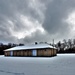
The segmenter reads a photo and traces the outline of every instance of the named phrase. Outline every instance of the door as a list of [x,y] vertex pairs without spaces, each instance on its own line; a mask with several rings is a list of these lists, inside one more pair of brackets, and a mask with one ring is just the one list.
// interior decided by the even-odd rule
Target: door
[[10,51],[10,56],[13,56],[13,51]]
[[36,50],[32,50],[32,56],[37,56],[37,51]]

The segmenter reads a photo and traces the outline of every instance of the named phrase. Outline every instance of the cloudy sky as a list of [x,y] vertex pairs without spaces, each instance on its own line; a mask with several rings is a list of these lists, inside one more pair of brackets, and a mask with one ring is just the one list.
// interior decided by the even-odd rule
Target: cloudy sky
[[60,40],[72,38],[75,38],[75,0],[0,0],[0,42],[6,42],[23,43],[34,43],[35,41],[40,42],[52,42],[52,39],[55,39],[55,43],[56,42]]

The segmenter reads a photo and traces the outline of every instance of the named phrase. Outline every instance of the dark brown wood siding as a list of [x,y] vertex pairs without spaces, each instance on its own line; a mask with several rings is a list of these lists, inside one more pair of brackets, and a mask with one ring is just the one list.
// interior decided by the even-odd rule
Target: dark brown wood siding
[[[37,54],[37,56],[53,56],[57,55],[57,51],[54,49],[35,49]],[[15,50],[17,51],[13,51],[13,56],[33,56],[33,55],[32,51],[34,50]],[[5,56],[11,56],[11,52],[10,54],[11,51],[5,51],[4,54],[5,52]]]
[[37,50],[37,56],[50,56],[54,55],[53,49],[45,49],[41,50]]
[[5,52],[5,56],[10,56],[10,51],[5,51],[4,54]]

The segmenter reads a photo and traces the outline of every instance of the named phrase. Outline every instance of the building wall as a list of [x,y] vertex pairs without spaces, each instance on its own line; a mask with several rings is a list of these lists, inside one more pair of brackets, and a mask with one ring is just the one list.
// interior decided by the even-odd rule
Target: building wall
[[3,53],[5,53],[5,56],[10,56],[10,51],[8,51]]
[[[37,56],[53,56],[57,55],[57,51],[54,49],[36,49]],[[34,50],[20,50],[16,51],[13,51],[13,56],[33,56],[32,51]],[[11,56],[11,51],[5,51],[5,56]]]
[[44,49],[42,50],[37,50],[37,54],[38,52],[37,56],[52,56],[53,54],[52,53],[52,49]]

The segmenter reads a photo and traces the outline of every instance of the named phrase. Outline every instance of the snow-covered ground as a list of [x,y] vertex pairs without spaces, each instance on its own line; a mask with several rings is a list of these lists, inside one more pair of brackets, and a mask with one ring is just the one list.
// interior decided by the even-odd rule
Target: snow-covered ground
[[0,75],[75,75],[75,54],[59,54],[55,57],[47,57],[49,58],[45,57],[10,57],[0,56]]

